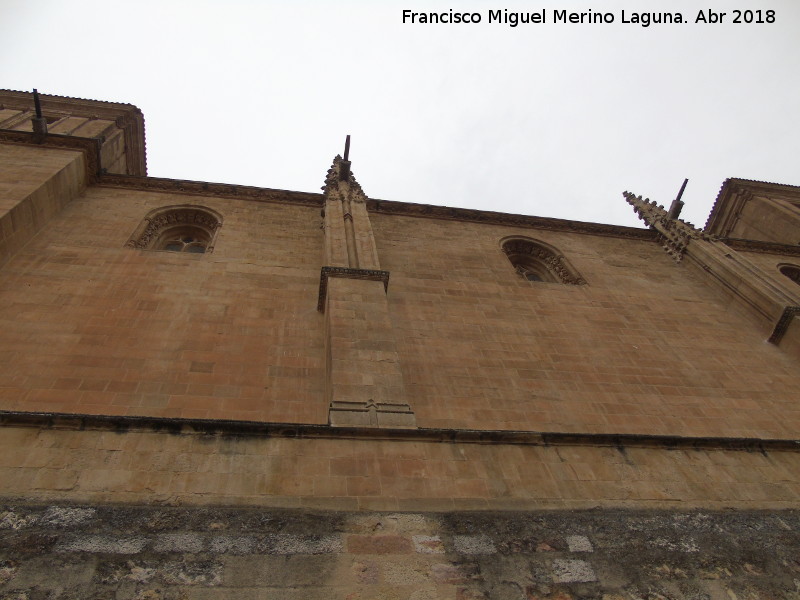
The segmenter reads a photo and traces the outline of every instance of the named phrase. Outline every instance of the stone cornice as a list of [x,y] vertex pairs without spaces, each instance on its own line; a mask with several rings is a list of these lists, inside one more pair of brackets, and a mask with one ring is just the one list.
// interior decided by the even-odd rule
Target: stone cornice
[[0,427],[33,427],[56,430],[161,433],[176,435],[228,435],[246,437],[274,437],[304,439],[326,439],[383,440],[441,443],[555,446],[637,447],[671,449],[699,449],[753,451],[785,451],[800,452],[800,440],[717,437],[695,437],[668,435],[575,433],[498,430],[471,430],[426,428],[404,429],[357,427],[333,427],[329,425],[255,422],[248,421],[192,419],[134,416],[119,416],[11,411],[0,411]]
[[[650,241],[657,241],[657,233],[649,229],[522,215],[383,200],[368,199],[367,208],[370,213],[468,222],[603,236]],[[178,193],[209,197],[218,197],[323,207],[325,200],[323,194],[227,184],[111,174],[103,174],[98,181],[100,186],[170,193]]]
[[174,194],[182,194],[209,197],[237,199],[266,202],[296,204],[322,208],[324,204],[323,194],[302,192],[229,184],[192,181],[161,178],[132,176],[113,174],[103,174],[97,184],[103,187],[121,188],[142,191],[153,191]]
[[[40,94],[43,112],[48,115],[72,116],[113,121],[124,132],[126,152],[126,163],[130,173],[138,175],[146,175],[146,150],[144,117],[140,109],[130,104],[73,98],[53,95]],[[33,93],[9,90],[0,90],[0,107],[17,110],[33,110]]]
[[84,155],[86,172],[85,171],[87,186],[96,182],[99,176],[100,162],[100,149],[101,143],[98,138],[87,138],[57,134],[48,134],[42,142],[36,142],[34,132],[10,130],[0,130],[0,143],[6,143],[45,148],[64,149],[81,151]]
[[[134,110],[140,112],[136,106],[128,103],[119,103],[92,99],[80,98],[40,93],[40,97],[43,102],[47,101],[47,107],[52,106],[54,110],[64,110],[71,114],[76,114],[72,110],[76,107],[87,113],[95,115],[99,118],[107,118],[122,111]],[[0,103],[6,107],[23,110],[32,108],[32,92],[6,89],[0,89]]]
[[653,241],[657,240],[657,234],[653,230],[622,226],[576,221],[553,218],[501,213],[490,211],[408,203],[403,202],[379,200],[368,200],[367,207],[371,213],[451,220],[554,231]]
[[729,178],[723,184],[727,183],[732,186],[739,186],[755,192],[787,193],[800,196],[800,186],[795,185],[755,180],[751,180],[742,178]]
[[[724,236],[733,228],[737,214],[729,214],[732,210],[736,213],[741,208],[738,206],[729,206],[738,195],[743,194],[749,197],[755,194],[778,195],[784,196],[789,195],[800,201],[800,186],[735,178],[729,178],[724,181],[710,212],[704,228],[707,233]],[[721,231],[722,227],[728,231]]]
[[800,256],[800,245],[797,246],[764,241],[733,238],[720,238],[724,243],[735,250],[762,253],[795,256]]

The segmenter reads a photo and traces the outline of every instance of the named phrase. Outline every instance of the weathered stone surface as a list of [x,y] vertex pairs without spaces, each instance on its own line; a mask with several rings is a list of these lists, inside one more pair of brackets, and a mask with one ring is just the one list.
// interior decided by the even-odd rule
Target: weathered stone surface
[[104,598],[161,600],[242,598],[398,598],[564,600],[689,600],[706,599],[797,598],[796,581],[800,580],[800,514],[795,511],[555,511],[523,512],[371,514],[247,508],[112,506],[42,506],[17,503],[2,509],[26,527],[0,529],[0,598],[26,597],[33,600]]
[[209,546],[209,550],[214,553],[237,555],[238,554],[251,554],[257,546],[259,541],[258,536],[226,536],[215,536],[210,539]]
[[553,572],[553,578],[554,582],[567,583],[592,582],[598,580],[590,564],[584,560],[564,559],[555,559],[552,566]]
[[70,527],[85,524],[94,517],[96,510],[92,508],[78,508],[54,506],[48,508],[42,516],[41,521],[42,525],[49,525],[65,527]]
[[492,554],[496,552],[495,546],[492,540],[486,535],[456,535],[453,541],[456,552],[460,554]]
[[570,536],[566,536],[566,541],[570,552],[592,552],[593,548],[590,541],[586,536],[578,535],[572,535]]
[[260,546],[266,553],[273,554],[316,554],[337,553],[342,551],[343,544],[340,536],[336,535],[321,536],[315,535],[310,535],[302,536],[294,534],[280,534],[268,536],[264,539]]
[[377,535],[373,536],[359,535],[353,535],[348,537],[347,542],[347,551],[354,554],[406,554],[412,551],[411,539],[403,536],[389,535]]
[[440,554],[445,552],[444,546],[441,540],[438,536],[432,536],[416,535],[411,538],[416,552],[427,554]]
[[196,534],[192,533],[175,533],[171,534],[161,534],[157,536],[153,543],[152,547],[155,552],[162,552],[167,553],[171,552],[192,553],[198,553],[203,549],[204,543],[203,538]]
[[144,537],[117,537],[106,535],[78,535],[67,539],[62,542],[57,546],[56,551],[61,552],[82,552],[97,553],[120,554],[136,554],[140,552],[148,542]]

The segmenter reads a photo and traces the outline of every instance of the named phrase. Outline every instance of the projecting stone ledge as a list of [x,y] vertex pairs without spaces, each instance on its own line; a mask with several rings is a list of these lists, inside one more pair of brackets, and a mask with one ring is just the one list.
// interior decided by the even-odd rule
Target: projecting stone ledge
[[341,267],[323,266],[321,270],[317,309],[320,313],[325,311],[325,307],[328,289],[328,278],[335,277],[347,278],[356,280],[377,281],[383,281],[384,292],[388,291],[389,272],[382,270],[372,270]]
[[366,427],[389,428],[417,428],[416,420],[413,412],[408,404],[382,403],[384,402],[333,401],[329,411],[329,421],[331,426],[337,427]]

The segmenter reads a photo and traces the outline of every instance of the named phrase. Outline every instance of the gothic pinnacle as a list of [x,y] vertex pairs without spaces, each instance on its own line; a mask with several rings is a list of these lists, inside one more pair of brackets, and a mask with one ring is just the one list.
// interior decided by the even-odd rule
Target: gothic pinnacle
[[652,227],[656,223],[668,217],[667,213],[663,206],[659,205],[654,201],[647,199],[643,199],[642,196],[636,196],[632,193],[625,191],[623,195],[628,203],[633,207],[638,217],[647,225]]
[[345,184],[341,189],[351,191],[345,193],[352,193],[366,201],[366,196],[354,176],[351,169],[351,161],[348,160],[349,156],[350,138],[348,134],[346,141],[344,158],[338,154],[334,157],[331,167],[328,170],[326,175],[325,184],[322,188],[324,194],[329,194],[335,190],[340,190],[340,184]]

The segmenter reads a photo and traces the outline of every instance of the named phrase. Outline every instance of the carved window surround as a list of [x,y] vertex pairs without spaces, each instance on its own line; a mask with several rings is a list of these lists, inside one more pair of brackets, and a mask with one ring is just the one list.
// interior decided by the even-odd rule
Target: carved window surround
[[572,285],[585,285],[586,281],[561,253],[556,249],[543,242],[524,237],[512,237],[501,240],[501,248],[519,275],[529,281],[539,281],[560,283]]
[[205,253],[213,252],[216,236],[222,224],[222,218],[220,214],[210,208],[191,205],[175,205],[155,209],[148,213],[126,244],[129,248],[156,250],[162,249],[163,243],[175,235],[192,235],[204,244]]

